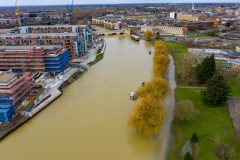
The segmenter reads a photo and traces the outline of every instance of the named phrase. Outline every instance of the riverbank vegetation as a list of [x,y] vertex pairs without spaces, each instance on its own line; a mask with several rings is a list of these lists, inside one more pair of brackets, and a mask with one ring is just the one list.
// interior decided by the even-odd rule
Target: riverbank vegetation
[[[240,85],[238,76],[239,71],[232,70],[226,69],[228,70],[219,69],[215,64],[214,57],[208,57],[204,60],[201,60],[187,51],[187,46],[183,47],[183,44],[176,44],[172,42],[166,42],[174,58],[176,70],[176,77],[177,85],[181,87],[176,89],[176,102],[175,114],[172,126],[172,136],[173,134],[172,144],[169,151],[168,158],[170,160],[176,160],[184,158],[183,151],[184,145],[193,137],[193,133],[197,133],[198,137],[198,141],[197,144],[191,141],[192,155],[194,159],[223,159],[224,154],[234,160],[237,160],[240,155],[239,138],[236,134],[228,110],[227,105],[225,102],[230,93],[226,81],[230,86],[232,90],[231,93],[235,96],[240,96]],[[193,109],[185,109],[189,106]],[[176,45],[180,48],[175,49]],[[184,104],[187,100],[188,104]],[[219,101],[219,99],[223,100],[225,101]]]
[[97,51],[95,62],[97,62],[101,60],[102,58],[103,60],[104,52],[103,51],[104,47],[104,43]]
[[169,61],[169,57],[167,49],[162,41],[155,41],[155,50],[153,58],[153,76],[152,80],[148,82],[143,86],[136,91],[138,96],[137,103],[133,112],[129,119],[129,126],[134,129],[140,134],[147,137],[152,136],[158,134],[163,123],[165,114],[164,109],[164,103],[163,103],[165,95],[169,92],[169,86],[168,82],[165,78],[168,69]]

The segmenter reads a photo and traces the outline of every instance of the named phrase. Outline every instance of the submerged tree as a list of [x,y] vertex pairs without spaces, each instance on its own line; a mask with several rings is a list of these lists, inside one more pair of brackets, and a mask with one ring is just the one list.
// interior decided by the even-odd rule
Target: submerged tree
[[130,117],[128,123],[129,121],[129,126],[133,128],[139,133],[147,137],[157,134],[158,134],[163,123],[164,119],[164,107],[161,101],[167,93],[169,90],[169,85],[168,81],[164,78],[166,74],[168,67],[169,61],[169,57],[168,52],[163,42],[159,41],[158,40],[155,44],[155,52],[153,60],[154,75],[153,79],[149,82],[148,82],[142,87],[137,90],[137,92],[138,98],[136,107],[133,113]]
[[161,38],[159,31],[158,33],[157,31],[155,39],[158,40],[162,39]]
[[137,105],[133,114],[130,118],[129,121],[129,126],[135,129],[136,131],[144,136],[148,137],[159,133],[161,127],[163,123],[164,117],[164,109],[162,105],[159,100],[156,99],[149,96],[147,96],[139,99]]
[[161,41],[156,41],[155,44],[155,51],[153,59],[153,68],[154,76],[157,77],[162,76],[164,77],[166,75],[169,65],[170,60],[169,57],[168,51],[163,42]]
[[169,91],[169,85],[168,81],[160,77],[158,78],[154,78],[149,82],[148,82],[142,87],[137,90],[137,92],[136,92],[139,97],[142,97],[151,96],[151,97],[159,99],[164,97]]
[[149,30],[148,30],[144,32],[144,37],[146,41],[151,41],[153,36],[153,32]]

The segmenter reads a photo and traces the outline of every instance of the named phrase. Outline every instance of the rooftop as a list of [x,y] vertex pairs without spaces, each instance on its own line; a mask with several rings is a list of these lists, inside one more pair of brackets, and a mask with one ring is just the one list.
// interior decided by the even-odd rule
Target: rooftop
[[20,37],[18,38],[23,37],[33,38],[44,37],[74,37],[78,36],[78,33],[18,33],[16,34],[2,34],[1,33],[0,38],[16,38]]
[[43,49],[50,50],[55,49],[60,47],[60,45],[32,45],[24,46],[26,45],[22,45],[20,46],[0,46],[0,51],[27,51],[37,49]]
[[240,52],[229,52],[231,51],[227,52],[228,56],[233,57],[231,56],[235,57],[239,57],[240,56]]
[[26,27],[31,28],[44,28],[48,27],[49,28],[64,27],[87,27],[87,25],[68,25],[70,24],[62,25],[58,24],[56,25],[41,25],[27,26],[20,27],[22,28]]
[[2,82],[3,83],[8,83],[14,79],[15,79],[16,75],[17,74],[11,73],[0,73],[0,86]]
[[240,61],[238,60],[229,60],[228,62],[240,65]]

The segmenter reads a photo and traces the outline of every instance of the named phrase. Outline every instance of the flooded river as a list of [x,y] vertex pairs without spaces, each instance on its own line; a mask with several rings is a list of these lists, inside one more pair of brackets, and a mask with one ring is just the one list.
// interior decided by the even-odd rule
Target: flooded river
[[91,160],[156,160],[160,157],[160,145],[161,141],[156,141],[156,139],[145,139],[135,134],[128,128],[127,123],[128,118],[133,109],[135,102],[128,100],[128,93],[138,88],[142,81],[149,81],[152,75],[152,55],[149,55],[149,47],[144,41],[136,42],[123,36],[105,37],[107,46],[104,59],[92,67],[76,81],[65,90],[63,95],[31,120],[0,142],[0,150],[1,160]]

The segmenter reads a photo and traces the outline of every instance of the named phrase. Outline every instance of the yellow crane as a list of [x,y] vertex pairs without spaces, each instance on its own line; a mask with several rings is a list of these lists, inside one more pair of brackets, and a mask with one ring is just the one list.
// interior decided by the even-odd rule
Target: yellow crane
[[16,13],[15,13],[17,17],[18,21],[18,27],[21,27],[22,26],[21,22],[21,18],[20,11],[18,4],[18,0],[16,0],[15,7],[16,5]]

